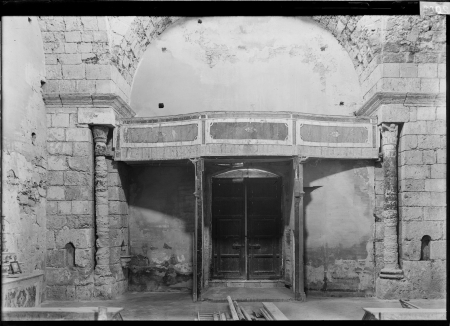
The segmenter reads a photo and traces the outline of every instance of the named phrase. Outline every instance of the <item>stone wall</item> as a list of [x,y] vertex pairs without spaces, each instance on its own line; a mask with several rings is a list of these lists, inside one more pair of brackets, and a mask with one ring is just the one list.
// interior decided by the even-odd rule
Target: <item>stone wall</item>
[[45,269],[47,167],[46,137],[47,138],[45,106],[42,97],[41,85],[45,82],[45,64],[41,34],[36,17],[20,16],[22,17],[2,17],[2,57],[3,61],[2,70],[2,118],[3,122],[2,137],[2,234],[1,242],[2,254],[7,252],[16,254],[23,273],[30,273]]
[[[92,132],[87,124],[78,124],[77,107],[57,107],[47,106],[47,123],[48,131],[47,146],[49,158],[48,168],[47,221],[47,267],[46,274],[48,299],[79,300],[91,299],[93,295],[94,283],[93,274],[94,266],[95,240],[93,170],[93,145]],[[66,247],[70,242],[74,248],[74,263],[71,259],[69,251]]]
[[44,93],[113,93],[121,96],[123,100],[128,101],[130,86],[115,67],[111,65],[110,50],[110,32],[107,18],[103,16],[84,16],[80,17],[68,16],[61,17],[57,16],[41,16],[39,22],[43,37],[47,76],[48,80],[44,88]]
[[[440,15],[433,16],[378,16],[379,22],[373,27],[379,29],[378,37],[381,50],[378,55],[367,67],[361,75],[360,79],[365,101],[369,100],[376,92],[405,92],[432,93],[445,92],[446,88],[445,72],[446,54],[445,46],[446,42],[446,21],[444,16]],[[369,24],[364,29],[373,28]]]
[[115,295],[124,293],[128,287],[128,268],[122,268],[120,257],[129,255],[128,207],[127,198],[128,198],[129,180],[130,175],[127,166],[122,162],[115,162],[107,157],[108,177],[109,218],[110,236],[110,269],[112,274],[116,281],[115,285],[116,289],[114,292]]
[[[444,298],[446,294],[446,250],[447,246],[446,233],[446,194],[447,190],[446,181],[447,162],[446,157],[446,106],[430,106],[418,107],[408,107],[409,121],[404,124],[399,136],[399,217],[400,221],[399,232],[399,249],[400,261],[405,277],[411,284],[411,288],[408,294],[410,298]],[[429,258],[421,257],[422,238],[427,235],[431,238],[429,246],[430,254]]]

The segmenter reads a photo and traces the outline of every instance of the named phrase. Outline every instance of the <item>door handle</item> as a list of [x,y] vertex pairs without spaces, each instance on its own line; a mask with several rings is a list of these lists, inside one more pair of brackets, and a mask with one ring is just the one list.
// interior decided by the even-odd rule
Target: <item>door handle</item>
[[232,245],[232,248],[235,249],[240,249],[240,247],[244,247],[242,246],[244,245],[236,243]]
[[260,249],[261,247],[261,245],[259,244],[250,244],[249,247],[252,247],[256,249]]

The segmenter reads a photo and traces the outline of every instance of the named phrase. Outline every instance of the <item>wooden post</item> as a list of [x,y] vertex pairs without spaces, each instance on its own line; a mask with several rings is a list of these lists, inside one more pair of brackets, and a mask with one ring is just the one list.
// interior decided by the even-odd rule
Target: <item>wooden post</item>
[[304,240],[303,238],[304,220],[303,195],[304,195],[303,188],[303,165],[307,158],[301,157],[294,157],[294,222],[295,226],[294,237],[294,252],[295,256],[294,258],[295,262],[294,269],[294,292],[295,300],[300,301],[306,301],[306,296],[304,290],[304,263],[303,256],[304,248],[303,244]]
[[203,190],[204,168],[204,160],[200,158],[190,160],[195,165],[195,190],[194,195],[196,200],[195,209],[194,236],[194,245],[193,268],[193,275],[194,279],[193,286],[193,293],[194,301],[201,300],[203,280],[203,261],[202,257],[203,253],[203,227],[204,223],[203,218]]
[[197,303],[197,276],[196,278],[197,272],[197,258],[196,251],[197,253],[196,237],[197,233],[196,229],[197,221],[196,217],[197,215],[197,207],[195,207],[195,230],[192,235],[194,236],[192,237],[193,245],[192,243],[193,248],[192,252],[193,266],[193,301]]

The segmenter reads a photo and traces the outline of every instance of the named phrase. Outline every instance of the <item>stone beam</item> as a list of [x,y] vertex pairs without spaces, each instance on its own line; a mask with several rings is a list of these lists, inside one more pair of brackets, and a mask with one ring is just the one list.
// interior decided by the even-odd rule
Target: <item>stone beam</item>
[[116,119],[114,110],[110,107],[95,107],[91,108],[78,108],[78,123],[86,124],[91,125],[100,125],[109,127],[114,128],[116,124]]
[[67,107],[98,108],[112,108],[116,118],[130,118],[135,116],[136,114],[126,102],[118,95],[110,93],[48,93],[44,95],[44,101],[47,107]]

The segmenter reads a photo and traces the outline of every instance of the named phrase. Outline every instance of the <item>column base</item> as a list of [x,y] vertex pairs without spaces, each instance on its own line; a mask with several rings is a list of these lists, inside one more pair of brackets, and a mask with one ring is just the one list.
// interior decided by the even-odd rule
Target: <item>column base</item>
[[401,269],[389,269],[385,268],[381,270],[380,273],[379,277],[383,279],[401,279],[404,277],[403,272]]
[[298,293],[294,293],[295,299],[295,301],[299,301],[304,302],[306,301],[306,296],[305,292],[300,292]]
[[413,289],[412,284],[408,280],[404,278],[400,279],[385,279],[378,277],[376,281],[376,297],[380,299],[392,300],[393,299],[404,299],[410,297],[410,293]]

